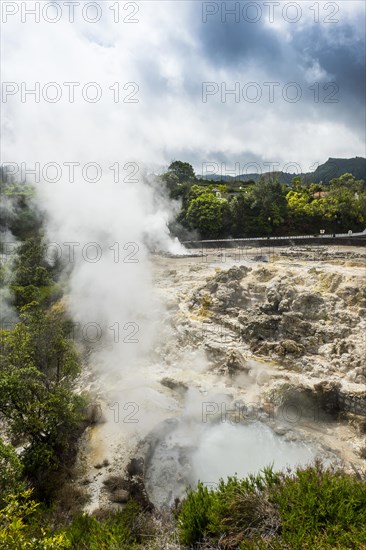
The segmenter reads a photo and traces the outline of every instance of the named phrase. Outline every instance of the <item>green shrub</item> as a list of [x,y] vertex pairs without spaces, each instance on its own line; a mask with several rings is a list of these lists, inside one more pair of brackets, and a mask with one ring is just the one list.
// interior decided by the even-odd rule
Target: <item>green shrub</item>
[[16,495],[9,495],[6,499],[6,506],[0,510],[0,548],[3,550],[62,550],[70,548],[70,543],[66,538],[64,532],[54,534],[39,525],[40,516],[38,508],[40,505],[31,498],[31,491],[28,490]]
[[272,500],[278,506],[282,527],[282,539],[293,548],[301,548],[315,544],[322,544],[324,548],[329,544],[329,548],[359,548],[366,544],[366,483],[340,470],[325,469],[318,462],[315,466],[296,470],[295,475],[284,477],[282,483],[272,494]]
[[279,475],[272,472],[271,468],[265,468],[262,474],[239,480],[235,477],[229,477],[226,482],[221,479],[216,490],[209,490],[202,483],[198,483],[197,489],[188,491],[187,496],[180,507],[178,525],[181,544],[192,545],[207,537],[215,541],[224,537],[228,545],[229,539],[237,544],[243,537],[243,532],[250,532],[254,527],[259,531],[267,531],[270,527],[270,522],[267,517],[273,512],[273,506],[263,494],[265,490],[279,481]]
[[10,444],[6,444],[0,437],[0,508],[2,507],[5,497],[11,493],[15,493],[24,488],[22,481],[22,467],[20,459],[19,459],[15,450]]
[[194,545],[202,541],[217,545],[220,540],[220,547],[231,549],[268,548],[275,549],[286,548],[296,550],[366,548],[366,482],[341,470],[325,468],[318,462],[316,465],[297,469],[294,474],[274,473],[270,467],[257,476],[249,476],[242,480],[232,477],[220,482],[217,489],[210,491],[200,482],[195,490],[189,491],[178,512],[178,527],[181,544]]
[[191,545],[201,540],[205,536],[210,520],[210,513],[212,509],[215,496],[214,492],[208,490],[200,481],[195,490],[189,489],[186,498],[183,502],[180,511],[178,521],[179,536],[182,544]]
[[109,514],[106,518],[98,520],[95,516],[81,515],[74,520],[67,531],[67,538],[70,543],[70,548],[77,550],[119,550],[123,548],[133,549],[142,537],[137,527],[139,515],[141,514],[141,509],[135,501],[131,500],[126,505],[121,511]]

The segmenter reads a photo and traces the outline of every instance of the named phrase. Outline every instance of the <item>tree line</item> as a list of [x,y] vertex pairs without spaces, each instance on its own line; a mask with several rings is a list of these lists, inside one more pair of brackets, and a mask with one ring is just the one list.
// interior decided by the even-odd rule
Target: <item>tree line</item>
[[171,229],[179,235],[185,236],[192,230],[202,239],[260,237],[311,234],[318,234],[322,228],[328,233],[355,231],[363,231],[366,227],[366,187],[363,180],[358,180],[351,174],[347,173],[337,178],[332,178],[328,184],[306,183],[299,177],[294,177],[290,185],[280,183],[276,178],[264,177],[256,182],[252,180],[236,182],[235,187],[230,184],[198,179],[191,165],[180,161],[173,161],[161,178],[167,188],[170,198],[181,201],[181,209]]

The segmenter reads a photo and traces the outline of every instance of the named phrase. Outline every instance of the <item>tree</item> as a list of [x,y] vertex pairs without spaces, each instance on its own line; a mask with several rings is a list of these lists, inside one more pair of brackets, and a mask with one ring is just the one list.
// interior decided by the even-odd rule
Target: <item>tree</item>
[[53,278],[55,269],[46,262],[45,255],[46,248],[41,236],[38,235],[23,242],[17,251],[17,257],[15,263],[15,275],[11,287],[15,297],[15,304],[18,308],[23,306],[32,301],[45,302],[45,306],[49,304],[59,296],[60,292],[58,288],[54,283]]
[[338,229],[344,231],[362,229],[366,226],[366,190],[362,180],[356,180],[352,174],[346,173],[340,177],[332,179],[330,182],[328,197],[329,216],[334,220],[334,229]]
[[181,161],[174,161],[168,166],[168,171],[161,176],[162,179],[168,189],[170,198],[174,200],[178,199],[182,199],[183,203],[183,209],[185,206],[187,197],[191,187],[196,180],[195,174],[193,168],[189,163],[185,163]]
[[24,447],[22,458],[25,473],[41,491],[47,491],[50,476],[59,468],[60,463],[67,463],[72,459],[74,451],[73,444],[80,427],[83,414],[84,400],[71,392],[72,382],[79,370],[79,361],[72,342],[66,338],[66,325],[61,313],[54,309],[46,312],[37,304],[29,304],[21,313],[21,322],[12,330],[1,330],[2,346],[0,357],[0,415],[5,423],[10,437],[23,443]]
[[257,219],[257,228],[258,233],[264,235],[269,234],[277,227],[284,223],[287,216],[287,204],[285,196],[285,187],[276,180],[271,180],[267,181],[262,178],[253,186],[251,193],[252,201],[252,207],[258,212]]
[[192,229],[197,229],[203,238],[219,238],[223,229],[224,215],[228,208],[228,203],[226,199],[218,198],[213,193],[207,192],[203,192],[197,197],[191,200],[189,204],[186,216],[186,220]]
[[168,168],[168,174],[176,176],[178,180],[178,183],[183,183],[189,181],[194,181],[196,178],[195,173],[193,167],[189,163],[180,161],[173,161]]
[[0,508],[3,506],[6,496],[13,493],[14,494],[25,488],[22,480],[22,475],[23,471],[21,462],[15,450],[12,445],[6,444],[0,437]]
[[237,194],[230,202],[230,208],[232,224],[232,235],[237,238],[256,235],[258,233],[257,220],[257,212],[252,207],[252,200],[249,192],[244,191]]

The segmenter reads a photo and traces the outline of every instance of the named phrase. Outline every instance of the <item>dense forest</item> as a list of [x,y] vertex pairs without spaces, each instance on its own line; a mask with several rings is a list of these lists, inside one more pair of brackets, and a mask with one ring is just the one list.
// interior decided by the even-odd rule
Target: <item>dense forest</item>
[[189,231],[198,238],[208,239],[223,238],[263,237],[270,236],[316,234],[322,229],[327,233],[338,233],[352,231],[363,231],[366,227],[366,187],[363,180],[357,180],[350,172],[331,179],[328,184],[308,183],[299,176],[294,177],[290,184],[280,183],[274,174],[263,177],[257,181],[251,180],[221,183],[197,178],[191,165],[180,161],[173,161],[162,178],[169,191],[171,198],[181,200],[182,208],[172,229],[184,238],[189,238]]
[[[138,498],[133,498],[118,512],[97,511],[92,517],[81,513],[89,496],[73,486],[72,478],[79,437],[90,422],[88,395],[75,394],[75,382],[81,370],[80,347],[71,330],[71,324],[62,301],[63,289],[59,282],[62,266],[45,258],[46,242],[42,217],[34,204],[32,187],[1,181],[3,204],[1,287],[11,301],[13,317],[2,322],[0,360],[0,546],[4,550],[42,549],[109,550],[173,547],[184,548],[205,544],[207,548],[228,548],[366,548],[366,493],[364,480],[340,471],[331,471],[318,464],[289,474],[278,474],[269,469],[257,476],[241,480],[234,478],[221,482],[215,491],[201,485],[188,491],[186,498],[169,511],[157,511]],[[316,185],[305,186],[299,179],[289,188],[275,181],[245,182],[241,190],[232,194],[227,186],[198,181],[190,165],[174,161],[162,178],[172,198],[182,200],[182,208],[176,223],[177,230],[196,231],[204,237],[285,234],[293,232],[316,232],[319,227],[343,230],[363,228],[365,223],[366,193],[362,182],[347,174],[330,182],[326,197],[321,195],[324,188]]]

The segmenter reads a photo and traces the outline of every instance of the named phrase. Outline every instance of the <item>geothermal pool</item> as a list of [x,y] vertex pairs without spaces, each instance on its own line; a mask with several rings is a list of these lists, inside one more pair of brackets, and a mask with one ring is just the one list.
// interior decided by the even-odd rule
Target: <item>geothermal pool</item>
[[152,502],[159,507],[173,505],[175,497],[182,498],[188,486],[194,486],[198,480],[213,488],[220,479],[235,475],[242,478],[249,474],[255,474],[265,467],[273,464],[274,470],[282,470],[288,467],[293,468],[298,465],[304,465],[312,461],[317,455],[315,448],[302,441],[290,441],[278,435],[268,426],[258,421],[242,425],[226,423],[218,423],[202,426],[193,425],[188,421],[174,419],[166,422],[154,433],[150,441],[151,451],[146,461],[145,480],[147,491]]

